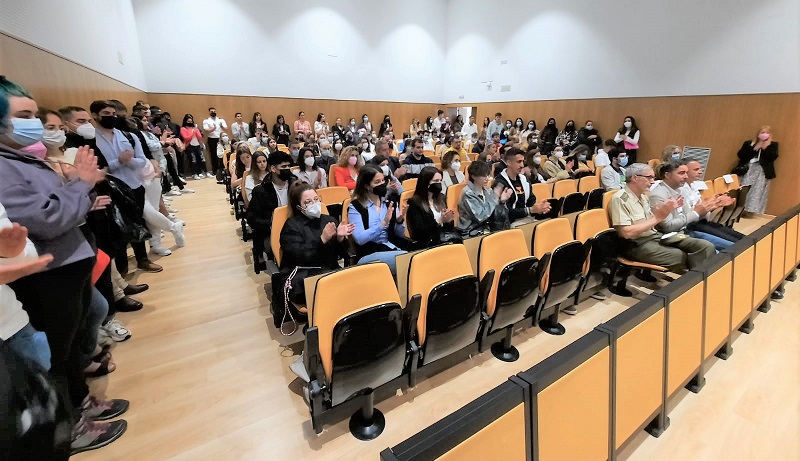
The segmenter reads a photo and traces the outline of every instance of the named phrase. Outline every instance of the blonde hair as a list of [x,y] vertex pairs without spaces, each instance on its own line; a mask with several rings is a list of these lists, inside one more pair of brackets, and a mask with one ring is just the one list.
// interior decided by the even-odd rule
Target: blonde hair
[[770,135],[771,138],[771,126],[767,125],[763,125],[758,131],[755,136],[753,141],[751,142],[751,146],[753,146],[759,142],[760,141],[758,137],[759,134],[763,131],[767,131]]
[[339,156],[337,164],[340,167],[346,168],[350,166],[348,161],[352,154],[355,154],[358,160],[354,167],[357,171],[364,165],[362,156],[360,154],[357,147],[353,146],[349,146],[344,148]]
[[[675,145],[668,145],[663,148],[661,158],[661,162],[664,163],[669,162],[673,160],[672,155],[676,149],[680,149],[680,147]],[[683,154],[681,150],[681,158]]]

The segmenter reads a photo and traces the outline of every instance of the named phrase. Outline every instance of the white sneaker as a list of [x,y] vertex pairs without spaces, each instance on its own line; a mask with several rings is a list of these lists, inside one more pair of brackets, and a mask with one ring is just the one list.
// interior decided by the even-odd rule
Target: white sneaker
[[103,326],[98,327],[98,345],[103,346],[110,346],[114,342],[113,340]]
[[172,254],[172,251],[169,249],[160,244],[156,245],[151,245],[150,248],[151,252],[152,252],[160,256],[168,256]]
[[175,239],[175,241],[178,247],[185,247],[185,237],[183,231],[183,222],[174,222],[171,231]]
[[164,195],[162,195],[162,198],[165,203],[170,203],[172,200],[172,198],[168,196]]
[[171,218],[176,218],[176,213],[174,211],[170,211],[168,214],[168,218],[173,219]]
[[193,175],[193,179],[195,180],[199,180],[203,178],[198,174],[194,174],[196,175]]
[[196,192],[192,189],[184,187],[185,188],[181,190],[182,195],[183,194],[192,193]]
[[206,175],[208,178],[215,178],[215,175],[213,173],[210,172],[206,173]]
[[132,336],[131,332],[126,328],[116,319],[113,319],[106,324],[101,327],[101,328],[105,329],[111,339],[117,342],[122,342],[127,340]]
[[178,196],[182,195],[181,191],[177,190],[170,190],[170,191],[163,195],[168,196]]

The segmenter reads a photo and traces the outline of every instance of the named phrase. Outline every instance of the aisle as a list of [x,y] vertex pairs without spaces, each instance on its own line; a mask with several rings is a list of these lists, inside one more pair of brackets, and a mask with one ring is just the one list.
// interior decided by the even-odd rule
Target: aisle
[[[316,436],[310,426],[308,411],[298,392],[299,387],[288,367],[297,352],[280,346],[287,343],[272,326],[263,286],[268,277],[252,273],[249,243],[241,242],[222,187],[208,179],[189,182],[196,194],[178,197],[172,203],[186,223],[187,246],[157,261],[165,268],[160,274],[138,274],[136,281],[151,284],[150,290],[136,297],[146,304],[141,312],[119,314],[119,318],[131,329],[134,337],[112,350],[118,369],[108,377],[92,382],[95,394],[131,399],[127,434],[106,448],[74,457],[80,461],[157,460],[321,460],[374,461],[382,449],[396,444],[504,381],[510,375],[532,366],[632,304],[632,300],[583,303],[577,316],[564,319],[568,334],[556,338],[532,329],[514,337],[522,356],[518,363],[502,363],[486,353],[419,384],[416,389],[378,404],[387,417],[387,430],[375,442],[358,442],[348,434],[346,420]],[[660,439],[647,439],[631,460],[674,458],[676,448],[681,447],[681,459],[732,459],[739,460],[797,459],[797,440],[789,435],[798,433],[798,329],[799,315],[796,283],[767,316],[757,319],[754,335],[738,340],[730,363],[716,365],[708,374],[708,384],[699,396],[691,396],[675,411],[672,428]],[[727,386],[745,380],[748,387],[729,394]],[[768,447],[770,456],[763,456],[755,449]],[[755,385],[757,376],[769,377]]]

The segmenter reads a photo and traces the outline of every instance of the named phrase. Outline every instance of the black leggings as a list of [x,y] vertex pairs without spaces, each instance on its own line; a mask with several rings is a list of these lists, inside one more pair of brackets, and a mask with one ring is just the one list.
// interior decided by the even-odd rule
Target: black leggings
[[[127,246],[124,246],[117,254],[113,256],[119,272],[124,275],[128,272],[128,267]],[[130,245],[134,252],[135,258],[138,262],[140,262],[148,260],[146,243],[142,241],[140,242],[131,242]],[[143,185],[137,188],[132,190],[134,194],[138,208],[143,211],[145,200],[145,189]]]
[[[92,288],[90,275],[95,261],[93,256],[67,265],[25,277],[9,284],[29,316],[31,325],[38,330],[46,333],[51,352],[51,367],[50,372],[56,383],[70,399],[74,410],[90,392],[82,372],[80,345],[87,333],[84,326],[84,318],[88,312]],[[72,417],[78,416],[77,411]]]
[[219,138],[213,138],[209,137],[207,140],[209,155],[211,161],[212,171],[215,174],[217,174],[220,167],[220,160],[217,155],[217,149]]

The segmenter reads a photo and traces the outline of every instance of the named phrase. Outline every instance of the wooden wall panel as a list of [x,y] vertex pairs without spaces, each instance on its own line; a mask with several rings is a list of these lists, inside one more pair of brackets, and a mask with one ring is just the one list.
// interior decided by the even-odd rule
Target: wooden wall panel
[[568,119],[574,119],[579,128],[586,120],[591,119],[603,138],[613,136],[627,114],[634,116],[642,132],[639,155],[640,162],[659,157],[664,146],[669,145],[711,147],[712,154],[706,177],[712,179],[730,171],[735,164],[736,154],[745,139],[753,139],[761,125],[771,125],[775,140],[780,143],[780,157],[776,163],[777,177],[772,183],[767,213],[778,215],[800,203],[800,161],[798,157],[800,146],[797,130],[800,125],[800,93],[781,94],[702,96],[532,101],[475,104],[459,102],[446,106],[477,107],[478,124],[487,116],[492,118],[497,111],[502,112],[504,120],[521,117],[526,121],[535,119],[540,130],[549,117],[554,117],[561,130]]
[[76,105],[88,108],[91,102],[98,99],[118,99],[130,107],[136,100],[145,99],[145,92],[100,73],[7,35],[0,33],[0,75],[4,75],[10,80],[23,86],[32,93],[40,107],[55,109],[69,105]]
[[422,122],[430,114],[435,115],[439,105],[427,103],[414,103],[367,101],[280,98],[264,97],[150,93],[148,97],[148,102],[170,112],[174,121],[180,121],[186,112],[201,120],[208,117],[208,108],[212,106],[216,108],[219,115],[230,125],[233,121],[235,112],[242,112],[246,121],[250,121],[254,112],[259,111],[270,126],[275,123],[278,114],[282,114],[290,125],[296,120],[300,110],[304,111],[307,119],[313,124],[319,112],[325,114],[327,122],[332,125],[337,117],[341,117],[344,125],[353,116],[359,124],[363,114],[367,113],[376,132],[386,113],[391,117],[396,137],[400,137],[403,132],[407,132],[412,118],[418,116]]

